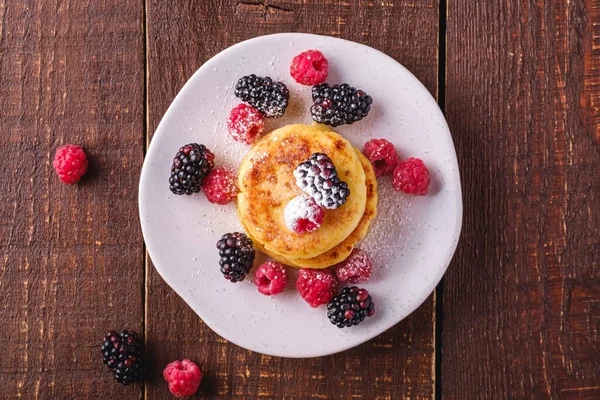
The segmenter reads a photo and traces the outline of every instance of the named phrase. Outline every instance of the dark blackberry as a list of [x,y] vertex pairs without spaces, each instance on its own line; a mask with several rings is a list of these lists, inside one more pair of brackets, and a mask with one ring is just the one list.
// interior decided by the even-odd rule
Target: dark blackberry
[[353,286],[344,288],[340,294],[332,299],[327,305],[327,315],[331,322],[333,324],[340,328],[349,327],[353,325],[357,325],[363,321],[366,317],[374,315],[375,311],[375,305],[367,290]]
[[329,125],[334,127],[345,124],[350,124],[359,121],[368,115],[373,101],[371,96],[367,95],[364,91],[355,88],[345,84],[331,86],[327,83],[323,83],[312,87],[312,94],[313,104],[311,107],[311,116],[316,122]]
[[175,157],[171,169],[171,175],[169,179],[170,190],[177,195],[189,195],[200,191],[204,178],[210,173],[214,166],[214,154],[203,145],[194,143],[190,143],[180,148]]
[[244,280],[246,276],[252,268],[255,255],[255,251],[252,240],[246,234],[237,232],[224,234],[217,244],[219,251],[220,259],[219,263],[221,273],[223,273],[224,277],[234,283],[240,281]]
[[267,77],[259,77],[252,73],[251,75],[240,78],[237,83],[235,89],[235,96],[247,103],[259,111],[267,118],[278,118],[283,116],[288,105],[289,97],[289,92],[285,84],[281,82],[273,82],[271,78]]
[[125,330],[118,333],[114,331],[110,331],[104,338],[101,350],[102,350],[103,361],[113,372],[114,376],[118,382],[127,385],[133,382],[142,380],[145,372],[144,361],[144,346],[135,332]]
[[314,199],[317,204],[328,209],[336,209],[345,203],[347,198],[350,193],[347,183],[339,179],[336,169],[331,159],[325,154],[319,153],[315,153],[307,160],[298,165],[294,171],[297,185]]

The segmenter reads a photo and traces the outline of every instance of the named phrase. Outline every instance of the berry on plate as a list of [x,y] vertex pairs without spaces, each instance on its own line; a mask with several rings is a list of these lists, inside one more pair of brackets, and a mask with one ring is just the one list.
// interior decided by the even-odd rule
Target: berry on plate
[[308,50],[294,57],[290,66],[290,73],[296,82],[305,85],[314,85],[322,83],[326,80],[329,72],[328,61],[320,51],[316,50]]
[[214,167],[214,154],[203,145],[195,143],[190,143],[180,148],[173,160],[169,181],[170,189],[174,194],[179,195],[196,193],[200,191],[204,179]]
[[284,290],[288,280],[287,273],[283,265],[277,262],[269,261],[259,266],[255,272],[254,283],[258,288],[259,292],[265,295],[276,295]]
[[331,322],[333,324],[340,328],[348,327],[359,324],[367,317],[374,315],[375,311],[375,305],[367,290],[353,286],[344,288],[340,294],[332,299],[327,305],[327,315]]
[[265,130],[264,118],[260,112],[251,106],[244,104],[240,104],[231,110],[227,123],[228,131],[234,140],[249,144],[256,142],[264,132]]
[[314,121],[334,127],[345,124],[350,124],[359,121],[367,116],[370,110],[373,99],[363,91],[345,84],[331,86],[325,82],[312,88],[312,96],[313,104],[311,107],[311,115]]
[[163,371],[163,377],[168,383],[169,389],[173,395],[180,398],[194,395],[197,391],[201,381],[202,375],[200,369],[196,364],[189,360],[186,359],[182,361],[176,360],[168,364]]
[[398,163],[398,156],[393,144],[385,139],[372,139],[366,143],[363,149],[363,153],[372,163],[377,178],[385,175],[391,174]]
[[291,200],[286,206],[284,210],[284,217],[287,228],[296,233],[300,234],[317,230],[323,222],[324,218],[324,210],[317,204],[313,198],[304,195],[300,195]]
[[88,166],[88,160],[86,154],[80,146],[74,145],[65,145],[57,149],[55,155],[53,162],[53,166],[61,181],[68,184],[73,184],[79,181],[86,171]]
[[408,194],[419,195],[425,195],[428,193],[430,182],[430,176],[427,168],[424,164],[423,161],[417,158],[410,158],[400,162],[394,170],[392,184],[395,191],[401,191]]
[[352,284],[364,283],[364,282],[368,281],[372,273],[372,264],[371,260],[365,251],[358,249],[354,249],[350,255],[343,261],[335,266],[333,266],[337,277],[340,282],[348,282]]
[[315,200],[317,204],[327,209],[336,209],[345,203],[347,198],[350,193],[347,183],[340,180],[336,169],[330,157],[325,154],[319,153],[313,153],[309,159],[299,164],[294,171],[294,176],[296,179],[296,183],[302,190],[308,194]]
[[323,304],[327,304],[336,293],[338,285],[337,281],[330,269],[312,269],[304,268],[300,269],[296,283],[296,288],[302,297],[311,307],[315,308]]
[[219,263],[221,272],[226,279],[234,283],[244,280],[246,276],[252,268],[255,255],[255,249],[252,241],[246,234],[237,232],[224,234],[216,245],[219,250],[220,259]]
[[116,380],[121,384],[128,385],[133,382],[142,380],[143,378],[145,369],[144,364],[144,346],[135,332],[125,330],[118,333],[110,330],[104,338],[101,349],[103,358],[103,363],[107,365],[112,371]]
[[238,190],[236,183],[236,174],[233,170],[229,170],[224,168],[216,168],[209,173],[204,179],[202,189],[209,202],[222,205],[228,204],[230,202],[237,196]]
[[266,118],[278,118],[283,116],[288,105],[289,99],[289,92],[286,86],[281,82],[273,82],[271,78],[267,77],[259,77],[254,74],[240,78],[237,83],[235,89],[235,96],[239,98],[253,107],[263,114]]

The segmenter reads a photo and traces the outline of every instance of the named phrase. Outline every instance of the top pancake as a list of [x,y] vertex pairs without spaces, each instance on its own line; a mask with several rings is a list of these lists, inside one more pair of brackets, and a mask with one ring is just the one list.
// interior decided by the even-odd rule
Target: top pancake
[[[240,191],[237,204],[239,217],[251,236],[268,251],[290,258],[308,259],[316,256],[332,248],[342,241],[355,229],[364,213],[366,201],[366,190],[364,170],[357,155],[349,142],[337,133],[316,126],[296,124],[278,129],[265,136],[252,148],[242,161],[238,173],[238,184]],[[327,154],[335,164],[339,178],[347,183],[350,191],[346,203],[337,209],[325,210],[324,222],[319,229],[311,233],[297,234],[287,228],[284,218],[284,209],[289,201],[304,192],[296,185],[293,173],[296,166],[317,152]]]

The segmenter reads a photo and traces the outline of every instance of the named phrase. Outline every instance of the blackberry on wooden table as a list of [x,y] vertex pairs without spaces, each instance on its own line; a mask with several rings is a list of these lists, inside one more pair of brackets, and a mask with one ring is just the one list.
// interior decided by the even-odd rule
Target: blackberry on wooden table
[[312,87],[312,96],[313,104],[311,107],[311,115],[314,121],[334,127],[345,124],[350,124],[359,121],[367,116],[370,110],[373,99],[362,90],[354,88],[347,84],[329,86],[326,82]]
[[345,203],[350,193],[347,183],[340,180],[335,166],[328,155],[321,153],[313,153],[309,159],[298,165],[294,171],[294,175],[296,179],[296,183],[301,189],[312,197],[319,206],[329,209],[336,209]]
[[260,77],[252,74],[239,79],[235,87],[235,96],[247,103],[259,111],[267,118],[278,118],[283,116],[288,105],[289,99],[289,91],[283,82],[274,82],[270,77]]
[[344,288],[340,294],[332,299],[327,305],[327,315],[331,322],[333,324],[340,328],[349,327],[360,324],[367,316],[374,316],[375,309],[375,305],[367,290],[353,286]]
[[173,160],[169,182],[169,186],[172,193],[179,195],[196,193],[200,191],[204,178],[210,173],[214,166],[214,154],[203,145],[195,143],[190,143],[180,148]]
[[255,255],[255,249],[252,241],[246,234],[237,232],[224,234],[216,245],[219,250],[220,259],[219,263],[221,272],[225,278],[233,283],[244,280],[246,276],[252,268]]
[[142,380],[145,372],[144,361],[144,346],[135,332],[125,330],[118,333],[115,331],[110,331],[104,338],[101,349],[103,358],[103,363],[107,365],[113,372],[115,379],[120,383],[127,385],[133,382]]

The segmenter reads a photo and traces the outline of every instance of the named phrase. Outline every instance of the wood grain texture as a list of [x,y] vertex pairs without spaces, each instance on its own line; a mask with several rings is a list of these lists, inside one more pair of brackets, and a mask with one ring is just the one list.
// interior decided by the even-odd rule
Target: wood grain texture
[[[161,377],[161,368],[174,359],[188,357],[203,365],[205,376],[200,391],[201,398],[270,399],[410,399],[434,398],[434,302],[431,297],[412,315],[397,326],[379,337],[353,350],[334,356],[305,360],[282,359],[249,352],[227,342],[214,334],[178,296],[162,280],[151,264],[148,268],[146,334],[149,352],[154,357],[146,392],[146,399],[165,399],[169,392]],[[435,96],[437,89],[438,2],[434,0],[419,0],[399,2],[335,1],[205,1],[149,0],[147,4],[149,133],[153,132],[167,108],[185,82],[202,63],[223,49],[240,41],[264,34],[299,31],[332,35],[368,44],[396,58],[417,75]]]
[[486,398],[545,399],[600,399],[600,148],[599,123],[600,47],[600,6],[598,2],[580,0],[475,2],[468,0],[448,0],[446,113],[456,143],[463,181],[465,210],[463,235],[454,264],[447,273],[444,291],[442,378],[443,397],[450,399]]
[[[0,0],[0,171],[0,327],[4,351],[0,361],[0,399],[137,398],[141,393],[141,386],[125,388],[117,384],[101,362],[100,345],[104,332],[110,328],[129,328],[141,331],[143,320],[143,248],[137,213],[137,183],[143,156],[143,7],[139,1],[110,0],[96,1],[47,1],[39,2]],[[50,166],[55,149],[66,143],[81,144],[90,155],[91,167],[81,184],[71,186],[61,183]]]

